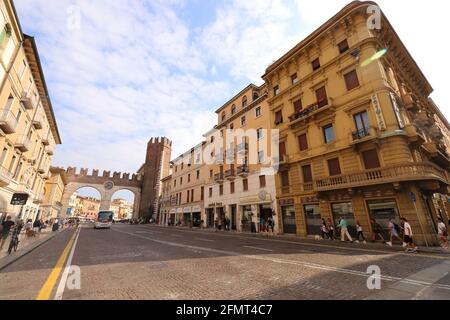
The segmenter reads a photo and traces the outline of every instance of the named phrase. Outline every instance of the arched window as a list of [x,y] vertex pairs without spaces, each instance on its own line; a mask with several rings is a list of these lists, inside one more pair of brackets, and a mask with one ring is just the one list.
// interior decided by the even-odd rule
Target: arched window
[[247,98],[245,95],[242,100],[242,106],[244,109],[247,105]]
[[231,114],[235,114],[236,110],[236,106],[233,104],[231,108]]

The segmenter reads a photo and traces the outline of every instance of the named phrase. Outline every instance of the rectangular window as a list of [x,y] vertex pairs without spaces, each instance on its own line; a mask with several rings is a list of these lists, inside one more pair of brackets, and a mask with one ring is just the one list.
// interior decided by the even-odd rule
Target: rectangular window
[[274,87],[273,90],[274,96],[277,96],[280,92],[279,86],[278,85]]
[[300,113],[298,112],[302,111],[303,107],[302,108],[302,103],[301,99],[294,101],[293,105],[294,107],[294,112],[296,113]]
[[303,151],[308,150],[308,145],[307,136],[306,134],[302,134],[299,136],[298,137],[300,151]]
[[265,175],[261,175],[260,177],[259,175],[260,188],[265,188],[266,186],[266,177]]
[[281,109],[280,111],[277,111],[275,115],[275,125],[278,125],[283,123],[283,117]]
[[365,110],[364,112],[359,113],[354,115],[354,119],[356,128],[358,131],[368,130],[370,127],[369,119],[368,114]]
[[244,116],[242,117],[241,118],[241,126],[244,126],[246,123],[246,117]]
[[200,173],[199,169],[196,173],[196,179],[199,180],[200,178]]
[[176,179],[175,181],[174,179],[174,189],[176,187],[177,183]]
[[20,65],[20,67],[18,73],[18,77],[21,79],[25,71],[25,69],[27,65],[26,66],[26,62],[24,59],[23,61]]
[[319,69],[321,67],[319,58],[316,59],[312,61],[312,65],[313,71],[315,71]]
[[188,183],[192,182],[191,181],[191,174],[188,174]]
[[219,195],[222,196],[224,192],[224,187],[222,183],[219,187]]
[[19,109],[16,117],[17,121],[20,121],[20,118],[22,114],[22,111],[20,110]]
[[210,178],[213,178],[213,170],[210,170]]
[[341,174],[341,170],[340,167],[339,158],[336,158],[328,160],[328,164],[329,172],[330,176],[336,176]]
[[187,193],[187,198],[186,203],[189,203],[190,199],[190,190],[188,190]]
[[306,166],[302,166],[303,182],[306,183],[312,182],[313,180],[311,166],[309,165],[304,165]]
[[289,185],[289,171],[282,171],[280,174],[282,187],[288,187]]
[[335,141],[335,137],[333,127],[333,125],[331,124],[324,127],[323,126],[323,130],[324,140],[326,144],[330,143]]
[[340,54],[344,53],[345,52],[349,49],[349,47],[347,39],[344,40],[338,44],[338,46]]
[[257,131],[257,139],[259,140],[263,138],[263,130],[262,128],[258,128]]
[[255,110],[255,114],[257,118],[261,116],[262,114],[261,107],[257,107]]
[[243,179],[243,190],[244,192],[248,191],[248,179]]
[[192,189],[191,192],[191,202],[194,202],[194,189]]
[[316,90],[316,97],[319,108],[320,107],[326,106],[328,104],[328,100],[325,86],[322,87]]
[[236,183],[232,182],[230,184],[230,193],[233,194],[235,193],[235,184]]
[[209,188],[209,197],[211,198],[213,194],[213,188]]
[[22,169],[23,163],[21,162],[16,169],[16,171],[14,175],[14,179],[17,180],[18,176],[19,177],[21,169]]
[[286,147],[285,142],[280,142],[279,147],[279,152],[280,160],[284,160],[284,159],[286,155]]
[[180,187],[183,183],[183,178],[181,176],[180,181]]
[[366,170],[376,169],[381,167],[381,165],[379,159],[378,154],[376,149],[372,149],[364,152],[362,152],[362,154],[364,165]]
[[349,91],[356,88],[360,86],[356,70],[354,70],[344,75],[345,80],[347,88],[348,92]]
[[5,110],[10,110],[11,107],[14,101],[14,99],[12,95],[10,95],[5,106]]
[[8,149],[6,148],[4,148],[1,154],[0,159],[0,167],[4,165],[3,164],[8,153]]
[[258,154],[258,163],[260,164],[264,162],[265,160],[265,156],[264,151],[259,151]]
[[292,85],[293,85],[297,84],[299,80],[297,74],[298,73],[294,73],[291,77],[291,81]]
[[11,161],[10,165],[8,169],[9,172],[12,173],[15,165],[16,157],[17,156],[13,156],[12,160]]
[[201,187],[201,201],[205,200],[204,199],[204,187]]

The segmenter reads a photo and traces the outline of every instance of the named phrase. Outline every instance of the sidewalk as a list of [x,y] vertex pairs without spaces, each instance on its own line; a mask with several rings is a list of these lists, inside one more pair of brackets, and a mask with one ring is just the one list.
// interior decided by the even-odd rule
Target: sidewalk
[[13,252],[9,256],[7,251],[11,238],[9,236],[3,248],[0,252],[0,270],[5,268],[19,259],[25,255],[31,252],[50,240],[51,239],[58,234],[64,230],[60,230],[56,232],[52,232],[51,228],[47,228],[40,233],[36,237],[28,238],[23,231],[19,239],[19,246],[17,252]]
[[[351,248],[362,249],[377,250],[397,252],[405,252],[405,249],[399,244],[394,244],[392,247],[380,242],[373,243],[369,241],[365,244],[359,243],[342,242],[339,240],[329,241],[331,240],[317,240],[310,238],[303,238],[292,235],[270,235],[266,233],[255,233],[231,231],[216,231],[212,228],[206,229],[183,227],[178,227],[156,226],[163,228],[171,228],[189,231],[189,230],[194,231],[206,232],[223,234],[227,235],[244,236],[251,238],[268,239],[293,242],[299,243],[324,245],[325,246],[340,246],[344,248]],[[427,253],[445,255],[450,257],[450,250],[446,250],[440,247],[430,247],[420,246],[418,249],[419,253]]]

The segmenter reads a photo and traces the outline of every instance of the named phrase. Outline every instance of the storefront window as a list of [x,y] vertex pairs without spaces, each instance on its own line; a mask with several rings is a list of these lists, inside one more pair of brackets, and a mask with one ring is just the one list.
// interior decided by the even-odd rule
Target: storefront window
[[245,232],[249,232],[251,231],[252,217],[253,216],[252,207],[248,205],[249,206],[242,206],[242,216],[241,220],[242,224],[242,231]]
[[[354,216],[352,204],[351,202],[347,203],[340,203],[332,204],[332,210],[333,214],[334,222],[336,226],[339,224],[340,219],[344,219],[347,221],[348,225],[348,230],[352,237],[356,237],[357,233],[356,228],[356,222]],[[338,235],[340,238],[340,233],[337,229]]]
[[400,219],[397,208],[396,201],[393,199],[387,199],[383,200],[378,200],[368,201],[368,206],[369,212],[371,219],[375,219],[377,223],[379,223],[382,227],[382,232],[383,236],[387,239],[389,238],[389,234],[388,227],[389,219],[395,219],[396,223],[400,225]]
[[307,234],[310,235],[320,235],[320,229],[322,222],[320,213],[320,209],[319,205],[305,205],[304,208],[306,222],[307,228]]
[[296,234],[296,225],[295,210],[294,206],[284,206],[282,207],[283,229],[285,234]]

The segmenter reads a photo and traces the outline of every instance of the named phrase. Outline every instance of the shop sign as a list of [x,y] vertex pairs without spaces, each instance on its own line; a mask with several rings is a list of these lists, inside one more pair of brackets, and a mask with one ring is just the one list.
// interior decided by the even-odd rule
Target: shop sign
[[282,206],[288,206],[293,205],[295,204],[295,200],[293,199],[280,199],[279,201],[279,205]]
[[201,212],[202,210],[201,211],[201,206],[197,206],[199,205],[195,206],[192,208],[192,212]]
[[371,99],[372,103],[375,113],[377,120],[378,126],[381,131],[385,131],[387,129],[383,114],[378,98],[376,94],[374,94]]
[[176,212],[176,209],[171,209],[170,212],[170,214],[176,214],[177,210]]
[[405,127],[405,123],[404,121],[399,107],[394,93],[392,92],[390,92],[391,102],[392,100],[393,107],[400,129],[406,128]]
[[183,213],[183,209],[182,208],[178,208],[177,211],[177,213]]
[[321,201],[319,200],[318,196],[312,196],[310,197],[305,197],[301,198],[301,203],[304,204],[313,203],[317,203]]

